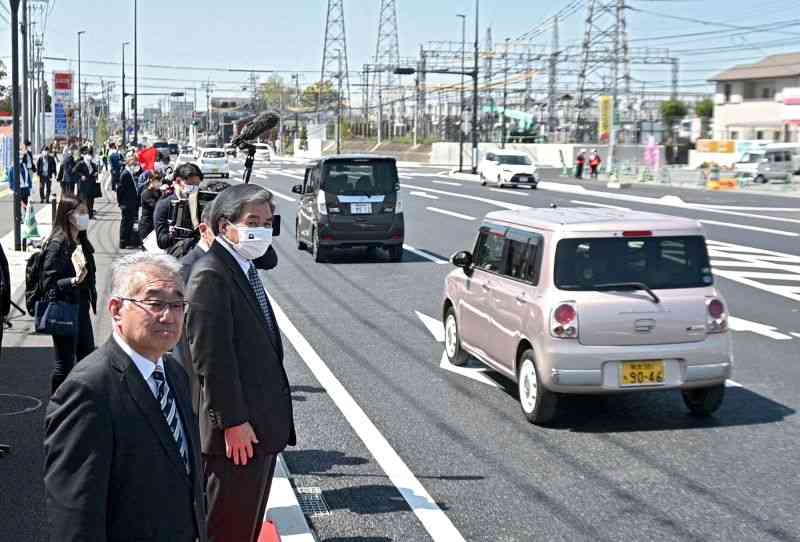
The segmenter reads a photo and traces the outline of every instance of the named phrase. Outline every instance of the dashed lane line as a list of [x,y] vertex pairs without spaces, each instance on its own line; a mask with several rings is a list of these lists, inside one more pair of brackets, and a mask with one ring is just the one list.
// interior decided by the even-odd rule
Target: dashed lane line
[[710,220],[700,219],[699,222],[703,224],[713,225],[760,232],[789,237],[796,237],[800,236],[798,233],[790,232],[768,228],[739,224]]
[[412,196],[429,199],[435,200],[439,200],[438,196],[430,195],[423,191],[411,191],[408,193]]
[[427,210],[432,212],[441,214],[461,219],[463,220],[472,221],[476,220],[476,218],[472,216],[464,214],[446,210],[435,207],[426,207]]
[[403,247],[405,250],[417,255],[439,265],[445,265],[449,263],[447,260],[443,260],[435,256],[424,251],[407,244],[404,244]]
[[516,190],[512,190],[496,188],[490,188],[489,190],[493,192],[501,193],[506,194],[511,194],[519,196],[528,197],[530,193],[531,192],[521,192]]
[[579,200],[572,200],[570,202],[578,205],[582,205],[594,207],[616,209],[629,211],[630,208],[620,206],[597,203]]
[[457,187],[459,187],[464,186],[460,183],[452,182],[448,181],[432,180],[432,183],[436,184],[452,186]]
[[288,318],[279,304],[270,296],[271,304],[280,328],[298,354],[359,437],[394,485],[428,533],[434,542],[465,542],[464,538],[406,464],[306,339]]

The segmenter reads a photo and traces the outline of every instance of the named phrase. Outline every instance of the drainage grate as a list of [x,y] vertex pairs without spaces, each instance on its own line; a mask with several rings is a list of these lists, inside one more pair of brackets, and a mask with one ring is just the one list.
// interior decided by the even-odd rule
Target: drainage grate
[[317,487],[296,487],[296,492],[299,504],[304,515],[311,517],[327,516],[331,514],[322,494],[321,488]]

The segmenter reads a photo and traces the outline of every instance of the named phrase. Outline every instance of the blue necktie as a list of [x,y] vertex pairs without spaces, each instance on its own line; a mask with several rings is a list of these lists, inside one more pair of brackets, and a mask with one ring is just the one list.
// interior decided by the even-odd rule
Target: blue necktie
[[187,472],[190,472],[189,467],[187,446],[183,437],[180,424],[178,422],[179,417],[173,394],[166,382],[164,373],[159,365],[152,375],[157,385],[157,391],[156,398],[160,405],[162,412],[165,417],[171,433],[175,441]]
[[249,282],[252,287],[267,323],[268,329],[272,336],[273,342],[277,334],[277,330],[275,324],[274,315],[262,282],[258,275],[255,265],[251,263],[247,273]]

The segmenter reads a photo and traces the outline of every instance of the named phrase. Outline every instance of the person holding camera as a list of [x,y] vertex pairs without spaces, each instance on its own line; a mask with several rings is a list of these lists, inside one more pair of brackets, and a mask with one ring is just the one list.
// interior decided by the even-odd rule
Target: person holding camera
[[140,203],[141,215],[139,221],[139,234],[142,239],[146,238],[154,229],[154,213],[158,202],[163,194],[162,183],[163,180],[161,172],[155,171],[149,176],[147,184],[141,194],[140,199]]
[[[44,243],[42,258],[41,287],[43,299],[48,299],[51,295],[56,300],[78,305],[78,336],[52,336],[55,354],[55,366],[51,378],[51,392],[54,392],[65,379],[75,364],[95,350],[95,346],[90,311],[91,307],[96,314],[97,291],[96,292],[94,249],[86,234],[89,223],[89,212],[86,204],[73,195],[64,193],[58,205],[52,232]],[[76,249],[82,252],[83,258],[73,258]]]
[[199,185],[203,178],[202,172],[196,164],[186,163],[177,168],[173,177],[173,194],[160,199],[155,208],[154,215],[154,221],[157,244],[159,248],[168,252],[186,235],[180,230],[184,229],[184,225],[175,223],[173,208],[175,202],[188,200],[190,195],[197,192]]

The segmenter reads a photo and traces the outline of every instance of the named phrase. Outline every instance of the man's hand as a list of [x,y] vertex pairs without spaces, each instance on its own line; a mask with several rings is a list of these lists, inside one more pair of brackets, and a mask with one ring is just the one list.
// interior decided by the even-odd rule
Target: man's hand
[[232,459],[235,465],[246,465],[249,459],[253,457],[253,444],[259,442],[249,422],[243,424],[225,429],[224,434],[226,449],[226,456]]

